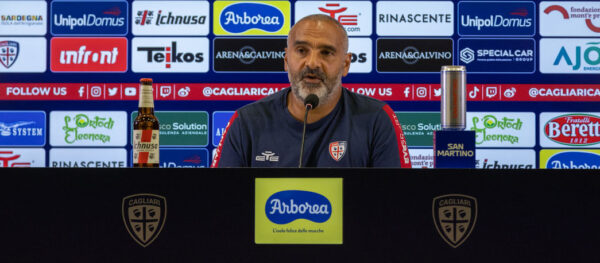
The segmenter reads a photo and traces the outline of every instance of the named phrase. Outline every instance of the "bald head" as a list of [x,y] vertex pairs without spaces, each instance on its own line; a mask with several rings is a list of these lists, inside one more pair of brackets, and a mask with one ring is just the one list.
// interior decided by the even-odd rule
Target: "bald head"
[[287,45],[290,47],[290,40],[294,35],[296,30],[298,30],[299,26],[304,23],[310,22],[314,22],[329,23],[335,26],[336,30],[336,34],[332,36],[340,37],[342,41],[343,45],[343,50],[346,54],[348,50],[348,36],[346,31],[339,21],[329,16],[321,14],[314,14],[304,17],[294,24],[290,31],[288,35],[288,41]]

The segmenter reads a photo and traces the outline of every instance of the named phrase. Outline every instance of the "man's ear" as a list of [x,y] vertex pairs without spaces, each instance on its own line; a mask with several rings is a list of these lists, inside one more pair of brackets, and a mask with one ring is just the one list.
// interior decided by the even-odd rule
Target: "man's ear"
[[285,50],[284,61],[284,69],[287,73],[288,69],[288,63],[287,65],[288,59],[288,51],[287,47],[283,50]]
[[352,54],[349,52],[348,52],[345,57],[344,60],[344,72],[343,74],[344,78],[348,74],[351,62]]

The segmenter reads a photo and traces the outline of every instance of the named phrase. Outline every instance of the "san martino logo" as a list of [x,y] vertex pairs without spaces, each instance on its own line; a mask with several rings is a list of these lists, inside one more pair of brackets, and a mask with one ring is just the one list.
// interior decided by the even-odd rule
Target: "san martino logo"
[[546,123],[544,127],[544,133],[546,137],[555,142],[566,145],[573,146],[581,146],[594,145],[600,143],[600,117],[588,114],[567,114],[565,115],[557,116]]

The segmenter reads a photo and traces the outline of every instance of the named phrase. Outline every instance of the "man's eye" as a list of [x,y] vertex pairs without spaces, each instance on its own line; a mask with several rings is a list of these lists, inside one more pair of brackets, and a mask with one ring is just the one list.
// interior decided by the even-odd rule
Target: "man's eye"
[[297,52],[301,54],[305,54],[306,53],[306,49],[302,48],[298,48],[297,51]]
[[320,52],[323,53],[321,54],[328,56],[335,54],[331,51],[325,50],[324,50]]

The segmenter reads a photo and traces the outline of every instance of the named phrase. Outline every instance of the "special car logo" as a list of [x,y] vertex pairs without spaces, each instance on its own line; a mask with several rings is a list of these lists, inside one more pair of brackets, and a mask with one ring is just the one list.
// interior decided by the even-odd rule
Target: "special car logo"
[[14,63],[17,60],[19,52],[19,43],[15,41],[0,41],[0,63],[6,68],[10,68]]
[[345,141],[337,141],[335,142],[331,142],[329,145],[329,152],[331,157],[336,161],[338,161],[343,158],[347,148],[347,142]]
[[165,223],[167,210],[166,199],[165,197],[153,194],[135,194],[123,198],[122,207],[122,216],[127,230],[134,240],[143,247],[146,247],[152,243],[159,235]]
[[459,194],[449,194],[436,197],[433,200],[433,206],[432,208],[434,224],[444,241],[454,248],[456,248],[462,244],[470,235],[475,225],[478,211],[476,198],[470,196]]

